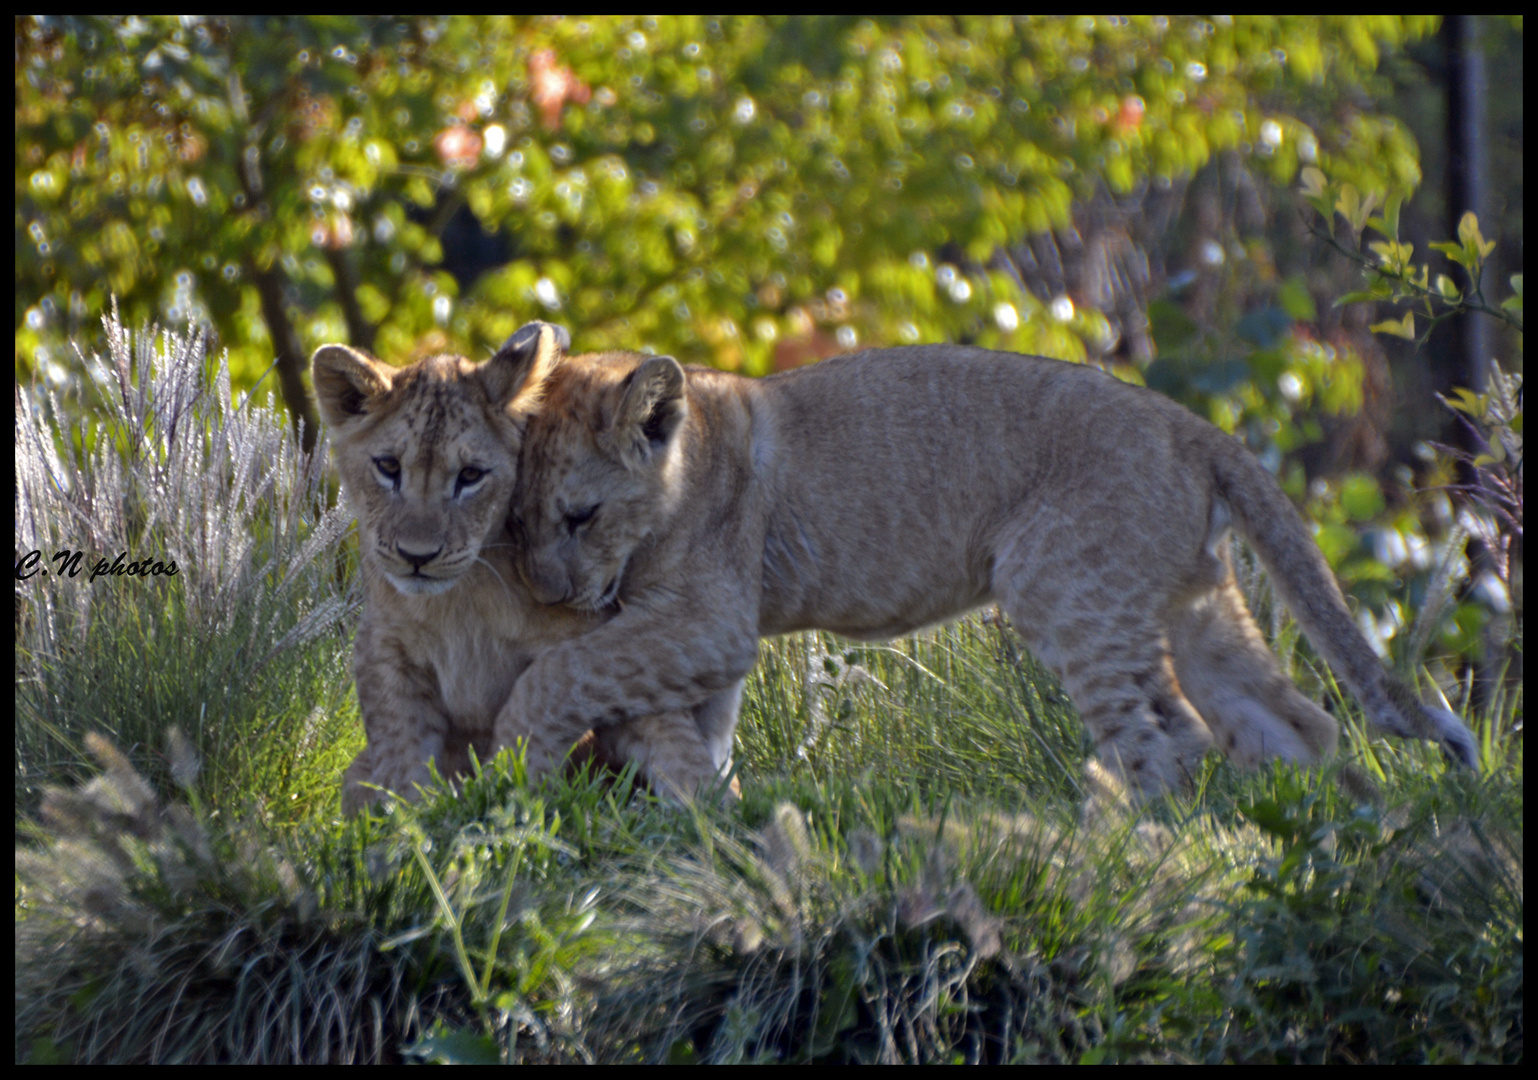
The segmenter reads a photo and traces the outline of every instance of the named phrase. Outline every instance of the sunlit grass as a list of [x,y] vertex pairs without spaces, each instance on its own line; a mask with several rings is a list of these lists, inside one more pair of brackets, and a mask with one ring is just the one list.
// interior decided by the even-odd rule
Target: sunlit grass
[[[170,726],[184,731],[200,755],[208,798],[216,805],[311,800],[317,794],[295,766],[300,759],[341,757],[332,748],[357,740],[346,685],[335,677],[351,643],[343,615],[356,600],[343,588],[345,512],[330,507],[322,462],[300,456],[282,417],[231,397],[224,363],[210,361],[196,337],[142,335],[136,344],[116,322],[108,322],[109,356],[86,361],[87,385],[102,398],[95,414],[36,389],[17,396],[18,552],[40,551],[39,573],[18,583],[16,625],[16,796],[18,813],[35,812],[43,785],[88,776],[87,732],[109,735],[163,790],[168,782],[158,753]],[[90,566],[121,554],[127,564],[152,559],[176,574],[91,577]],[[79,575],[61,574],[60,551],[84,552]]]

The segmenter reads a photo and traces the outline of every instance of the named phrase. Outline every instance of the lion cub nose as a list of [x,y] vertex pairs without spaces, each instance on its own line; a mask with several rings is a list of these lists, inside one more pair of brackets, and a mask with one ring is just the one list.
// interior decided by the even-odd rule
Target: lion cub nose
[[570,599],[573,594],[568,584],[536,580],[530,582],[530,591],[536,601],[543,605],[552,606],[563,603]]
[[395,547],[399,555],[418,570],[435,559],[443,551],[442,543],[429,552],[413,551],[403,544],[398,542]]

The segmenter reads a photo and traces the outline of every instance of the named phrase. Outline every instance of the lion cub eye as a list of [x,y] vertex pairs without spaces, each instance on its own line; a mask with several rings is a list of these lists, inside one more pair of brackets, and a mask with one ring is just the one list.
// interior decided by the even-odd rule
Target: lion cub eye
[[591,521],[595,516],[600,504],[595,504],[586,508],[568,513],[565,518],[569,532],[573,534],[583,525]]
[[373,459],[376,468],[382,477],[391,482],[398,485],[401,469],[399,461],[394,456],[381,456]]
[[466,489],[474,486],[487,474],[488,470],[473,466],[465,466],[459,472],[455,481],[455,495],[457,496],[463,493]]

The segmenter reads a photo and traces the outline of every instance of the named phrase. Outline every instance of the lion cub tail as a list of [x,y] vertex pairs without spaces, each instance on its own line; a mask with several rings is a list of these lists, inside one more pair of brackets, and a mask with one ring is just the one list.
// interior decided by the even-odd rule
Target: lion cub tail
[[1237,527],[1256,551],[1277,591],[1315,648],[1358,699],[1372,723],[1395,736],[1436,741],[1448,759],[1471,768],[1477,766],[1477,746],[1471,732],[1451,710],[1424,704],[1410,687],[1386,670],[1355,623],[1337,583],[1316,542],[1276,480],[1252,456],[1235,445],[1231,437],[1213,429],[1210,456],[1216,494],[1228,508]]

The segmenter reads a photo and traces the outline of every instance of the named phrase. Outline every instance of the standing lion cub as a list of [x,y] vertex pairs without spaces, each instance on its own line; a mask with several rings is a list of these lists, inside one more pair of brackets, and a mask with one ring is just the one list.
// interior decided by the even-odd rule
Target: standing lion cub
[[[429,760],[447,777],[467,771],[472,748],[483,761],[507,744],[494,738],[495,721],[519,675],[542,649],[589,631],[608,615],[547,607],[531,601],[518,575],[505,525],[525,426],[539,402],[544,381],[569,339],[556,327],[536,322],[517,331],[493,358],[480,366],[460,357],[437,356],[398,370],[341,344],[320,347],[312,360],[314,386],[345,491],[358,520],[366,604],[355,642],[354,668],[367,745],[344,774],[342,804],[349,815],[375,801],[387,788],[411,799],[430,779]],[[635,758],[646,778],[668,791],[715,781],[715,753],[728,757],[738,698],[730,694],[692,703],[691,710],[647,716],[600,731],[594,753],[613,765]]]
[[568,358],[555,366],[527,433],[514,515],[531,594],[540,602],[613,618],[542,653],[519,679],[496,725],[499,741],[528,736],[530,769],[552,768],[593,723],[689,707],[737,685],[755,661],[759,636],[815,628],[863,639],[890,638],[996,600],[1032,649],[1064,681],[1103,759],[1145,793],[1181,786],[1210,745],[1248,766],[1273,758],[1316,762],[1336,749],[1339,725],[1289,681],[1252,622],[1227,554],[1231,525],[1250,541],[1306,634],[1379,726],[1395,736],[1436,740],[1453,760],[1474,764],[1474,739],[1456,715],[1427,706],[1383,668],[1359,632],[1311,535],[1271,476],[1232,438],[1163,397],[1084,366],[965,347],[933,345],[875,350],[756,380],[623,352]]

